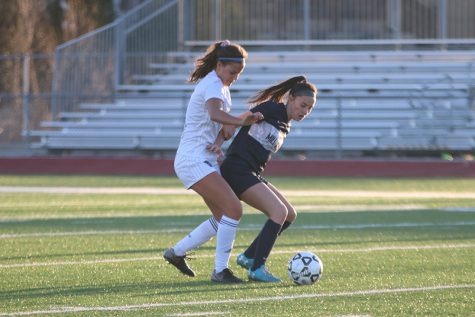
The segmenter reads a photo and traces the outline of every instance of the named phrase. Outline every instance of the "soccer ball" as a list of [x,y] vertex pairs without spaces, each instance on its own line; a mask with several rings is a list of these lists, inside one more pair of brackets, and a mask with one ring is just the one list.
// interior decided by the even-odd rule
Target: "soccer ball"
[[323,264],[319,257],[313,253],[309,252],[298,252],[292,257],[288,263],[288,274],[291,279],[297,284],[302,285],[306,285],[313,284],[319,280],[323,272]]

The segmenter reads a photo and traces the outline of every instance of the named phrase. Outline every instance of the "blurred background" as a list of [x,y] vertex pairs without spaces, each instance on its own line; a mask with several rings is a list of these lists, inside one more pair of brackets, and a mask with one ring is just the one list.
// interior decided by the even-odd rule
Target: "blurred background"
[[317,105],[312,114],[303,122],[293,124],[291,133],[276,159],[305,160],[409,160],[420,159],[472,161],[475,147],[475,0],[173,0],[4,0],[0,5],[0,156],[107,157],[137,157],[172,159],[182,131],[187,103],[194,86],[186,83],[194,61],[214,41],[228,39],[244,46],[249,52],[246,70],[232,87],[233,113],[238,114],[248,109],[247,99],[258,90],[295,75],[305,74],[319,89]]

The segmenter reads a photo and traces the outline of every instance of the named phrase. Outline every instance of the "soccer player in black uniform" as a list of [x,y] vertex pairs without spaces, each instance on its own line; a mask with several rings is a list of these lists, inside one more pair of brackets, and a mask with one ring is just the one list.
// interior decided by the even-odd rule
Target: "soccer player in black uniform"
[[[251,206],[265,213],[269,218],[258,235],[245,252],[240,254],[237,259],[237,264],[248,270],[248,276],[250,280],[269,282],[281,282],[279,278],[273,276],[267,269],[265,265],[267,259],[279,234],[286,229],[296,219],[296,211],[280,191],[260,175],[273,154],[279,150],[290,130],[292,120],[300,121],[306,118],[312,110],[316,102],[317,88],[303,76],[296,76],[259,92],[251,99],[250,103],[255,105],[249,112],[259,112],[263,115],[264,119],[249,126],[242,127],[227,150],[226,157],[221,166],[221,174],[239,198]],[[216,144],[220,145],[224,140],[218,136]]]

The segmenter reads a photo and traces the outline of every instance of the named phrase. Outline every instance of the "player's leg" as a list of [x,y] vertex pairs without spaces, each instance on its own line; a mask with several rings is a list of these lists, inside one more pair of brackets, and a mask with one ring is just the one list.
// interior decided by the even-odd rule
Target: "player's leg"
[[[215,194],[219,197],[232,197],[228,200],[229,204],[224,204],[218,201],[219,205],[212,199],[208,199],[209,194],[205,191],[207,190],[208,179],[212,178],[222,179],[219,173],[219,167],[217,163],[194,158],[181,155],[176,157],[174,164],[176,174],[187,188],[195,189],[203,198],[213,214],[213,216],[194,229],[190,234],[194,238],[189,240],[189,234],[172,248],[166,250],[164,254],[164,258],[179,269],[183,273],[190,276],[195,276],[194,272],[190,269],[186,262],[186,252],[208,241],[212,236],[216,235],[218,228],[218,223],[216,220],[221,218],[222,214],[221,210],[229,210],[229,213],[235,216],[242,214],[242,209],[240,203],[235,195],[230,196],[229,193],[233,194],[228,189],[226,195]],[[226,189],[226,187],[221,186],[220,189]]]
[[[282,194],[279,190],[265,179],[263,177],[259,177],[260,181],[267,185],[287,208],[287,217],[283,224],[281,229],[278,235],[279,235],[291,225],[295,221],[297,214],[294,207],[292,205]],[[252,266],[253,262],[253,258],[256,251],[256,247],[259,239],[260,233],[245,251],[238,256],[237,263],[244,268],[248,269]]]
[[280,232],[279,231],[279,235],[291,225],[295,220],[297,216],[297,213],[295,209],[292,205],[278,189],[270,183],[266,181],[267,186],[268,186],[286,207],[287,209],[287,217],[282,226],[282,228]]
[[[218,228],[219,221],[215,217],[216,212],[213,212],[213,216],[205,220],[179,241],[172,247],[164,251],[164,256],[165,260],[175,266],[178,270],[184,274],[192,277],[196,276],[195,272],[191,269],[186,260],[190,258],[187,255],[188,252],[199,247],[210,240],[210,239],[216,235]],[[207,204],[211,211],[212,209],[207,202]]]
[[249,279],[268,282],[277,282],[281,280],[276,278],[266,269],[265,264],[280,231],[283,223],[287,217],[287,208],[266,184],[259,182],[248,189],[241,194],[240,198],[249,205],[265,213],[269,218],[256,239],[254,243],[256,252],[252,255],[248,254],[249,258],[253,259],[252,264],[248,272]]
[[240,202],[229,186],[219,173],[213,172],[202,179],[191,187],[195,191],[203,197],[209,206],[213,206],[214,211],[221,211],[223,214],[220,220],[216,236],[216,248],[215,269],[212,275],[212,280],[217,282],[234,283],[242,282],[243,281],[234,276],[228,267],[229,261],[235,238],[238,224],[242,215],[242,207]]
[[[192,233],[195,238],[198,234],[205,235],[213,230],[213,216],[211,218],[200,224],[189,234],[188,234],[176,244],[172,247],[165,250],[163,256],[166,261],[174,266],[182,273],[188,276],[194,277],[195,274],[186,261],[188,259],[187,252],[193,248],[193,241],[189,238]],[[183,183],[187,189],[204,177],[215,170],[211,164],[206,164],[201,160],[197,160],[191,157],[187,157],[182,155],[177,155],[174,162],[174,166],[176,174]],[[202,236],[201,240],[205,240],[206,238]]]
[[221,219],[222,214],[218,208],[209,201],[204,199],[205,202],[214,215],[203,222],[195,228],[178,242],[171,248],[165,251],[164,256],[167,261],[177,267],[179,271],[186,275],[194,277],[196,275],[186,262],[188,252],[199,247],[208,241],[217,234],[219,219]]
[[186,262],[188,252],[199,247],[210,240],[210,239],[216,235],[218,229],[219,219],[221,218],[222,214],[215,205],[205,199],[204,200],[208,207],[213,212],[213,216],[207,219],[200,224],[173,246],[165,251],[164,256],[167,261],[177,267],[179,271],[186,275],[194,277],[196,275]]
[[203,222],[195,228],[174,246],[173,248],[176,254],[177,255],[181,256],[192,250],[197,248],[207,242],[213,237],[217,234],[219,219],[221,219],[222,215],[221,211],[213,203],[206,199],[204,199],[205,203],[212,212],[213,216]]

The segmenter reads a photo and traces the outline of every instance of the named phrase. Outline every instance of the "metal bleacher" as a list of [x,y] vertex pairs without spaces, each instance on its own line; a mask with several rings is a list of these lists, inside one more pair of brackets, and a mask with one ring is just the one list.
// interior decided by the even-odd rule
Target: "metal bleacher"
[[[475,107],[474,103],[475,81],[475,51],[369,51],[359,52],[250,52],[245,71],[232,87],[233,113],[238,114],[249,108],[245,100],[259,90],[295,75],[304,75],[319,88],[317,107],[305,121],[293,123],[291,132],[282,150],[291,152],[346,151],[420,151],[443,150],[460,151],[473,150],[475,146]],[[116,87],[117,98],[114,103],[101,104],[85,103],[80,105],[81,111],[60,113],[56,121],[43,121],[41,130],[34,131],[30,134],[40,140],[34,146],[48,150],[73,151],[87,150],[98,151],[122,150],[129,151],[174,151],[177,147],[183,126],[188,97],[195,86],[185,83],[197,54],[189,53],[175,53],[175,63],[153,63],[149,65],[154,74],[133,74],[133,83]]]

